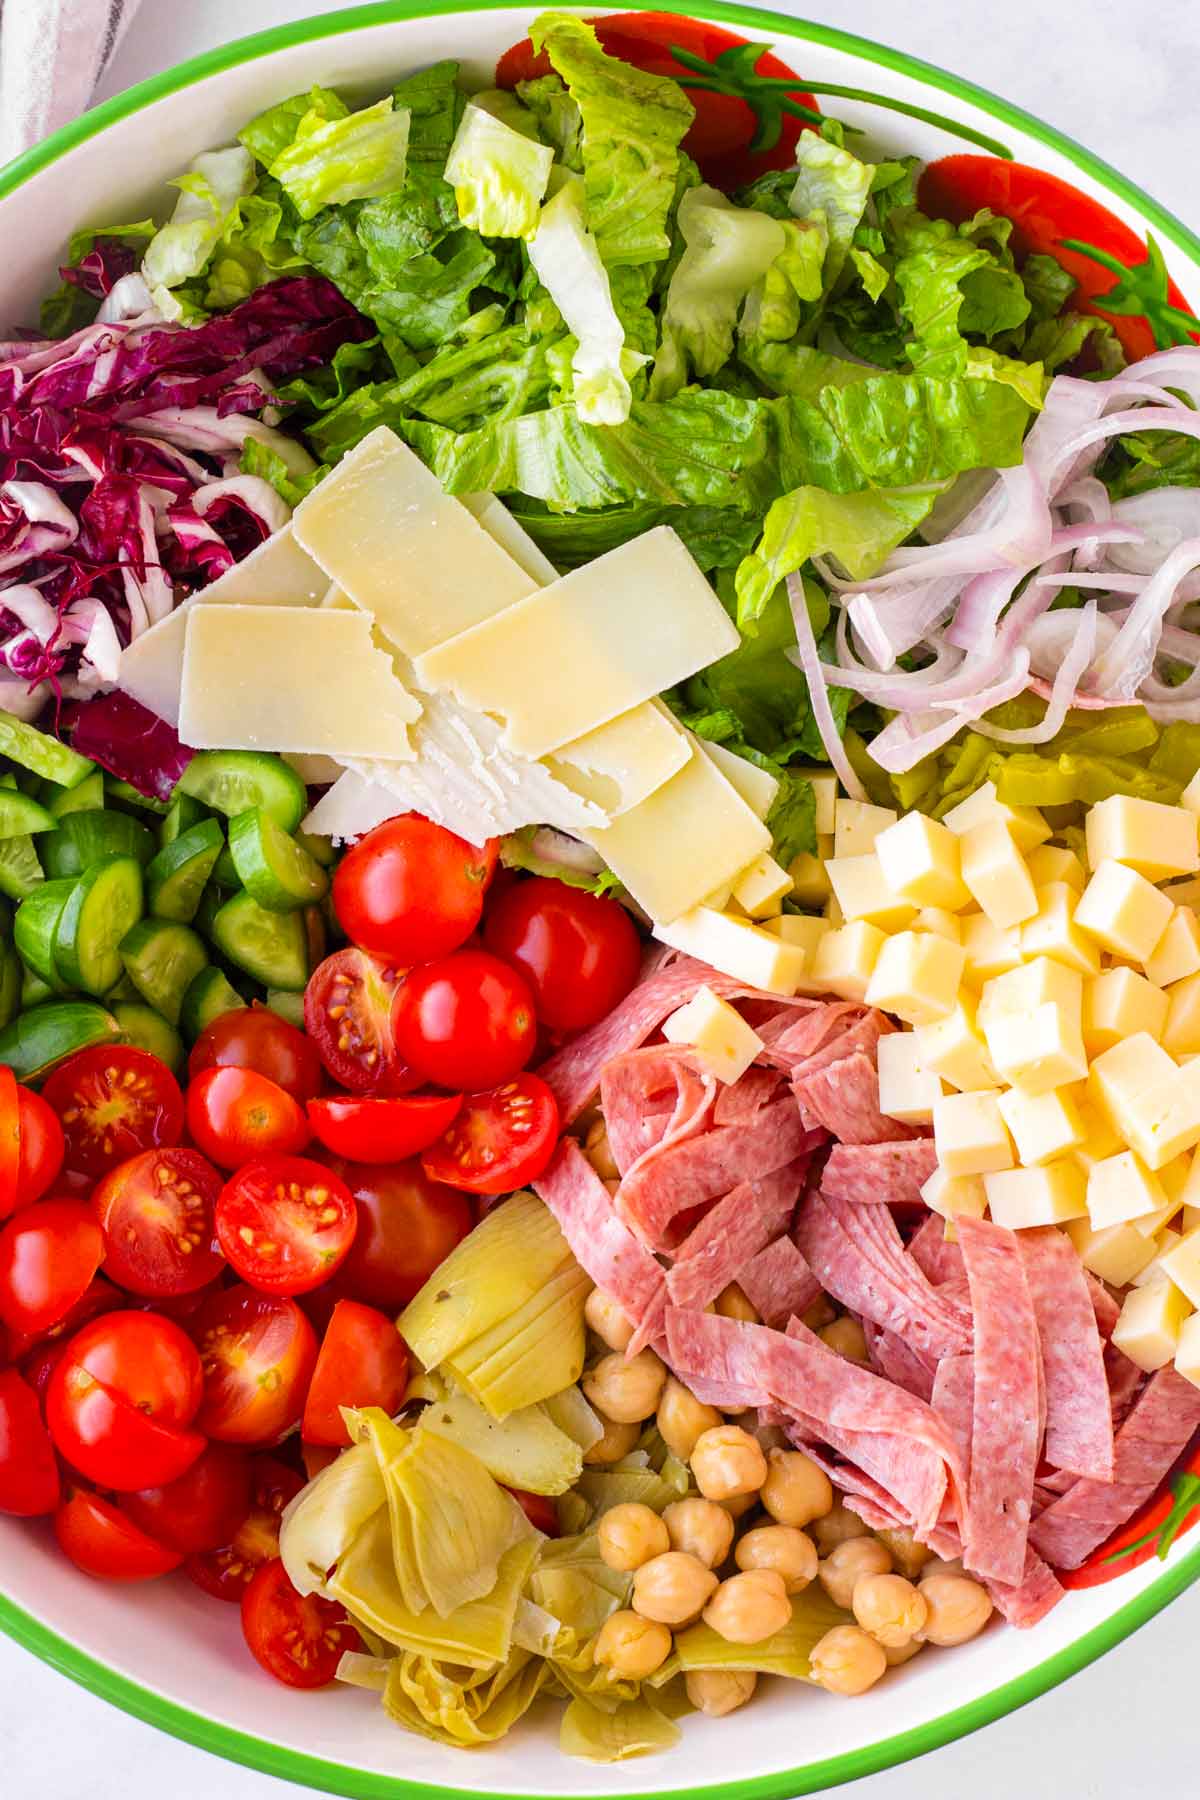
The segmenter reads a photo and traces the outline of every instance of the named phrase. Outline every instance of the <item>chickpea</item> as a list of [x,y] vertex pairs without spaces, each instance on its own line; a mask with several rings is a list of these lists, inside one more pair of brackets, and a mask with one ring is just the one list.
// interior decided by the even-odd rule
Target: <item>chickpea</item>
[[730,1283],[718,1296],[715,1302],[715,1310],[719,1315],[742,1322],[761,1323],[761,1316],[749,1300],[737,1283]]
[[620,1423],[640,1423],[655,1413],[666,1378],[665,1366],[652,1350],[644,1349],[631,1358],[615,1352],[600,1359],[584,1377],[582,1383],[583,1392],[593,1407],[608,1418]]
[[919,1578],[922,1582],[935,1575],[947,1574],[962,1575],[966,1572],[961,1558],[951,1560],[932,1557],[922,1569]]
[[791,1621],[791,1607],[783,1577],[773,1568],[752,1568],[720,1583],[703,1612],[704,1622],[727,1641],[743,1644],[760,1643],[782,1629]]
[[759,1494],[754,1492],[730,1497],[718,1502],[734,1521],[741,1518],[749,1512],[757,1508],[759,1500]]
[[833,1503],[833,1488],[828,1478],[804,1452],[772,1449],[767,1456],[767,1473],[761,1495],[763,1506],[779,1524],[802,1527],[828,1513]]
[[826,1295],[820,1295],[802,1314],[802,1322],[811,1330],[818,1333],[824,1327],[833,1322],[837,1315],[835,1308]]
[[612,1297],[600,1288],[593,1288],[585,1302],[584,1315],[587,1326],[614,1352],[625,1352],[634,1334],[634,1324]]
[[660,1667],[672,1650],[672,1634],[666,1626],[630,1610],[622,1610],[608,1616],[596,1639],[593,1652],[595,1665],[609,1668],[618,1677],[633,1681],[643,1680]]
[[734,1521],[724,1507],[704,1498],[687,1498],[670,1504],[664,1510],[662,1521],[669,1534],[671,1548],[693,1556],[711,1570],[726,1560],[733,1542]]
[[701,1433],[720,1426],[721,1416],[716,1409],[699,1401],[686,1387],[673,1376],[668,1376],[660,1399],[656,1417],[657,1427],[669,1450],[681,1460],[688,1461]]
[[717,1585],[717,1577],[697,1558],[687,1553],[668,1551],[641,1565],[634,1575],[632,1606],[643,1617],[671,1626],[680,1626],[690,1623],[698,1616]]
[[788,1595],[797,1593],[810,1584],[817,1574],[818,1558],[815,1545],[807,1534],[795,1527],[772,1524],[748,1531],[738,1542],[735,1558],[739,1570],[770,1569],[781,1575]]
[[909,1579],[915,1579],[932,1560],[932,1553],[926,1546],[919,1543],[907,1529],[898,1528],[881,1530],[875,1534],[888,1549],[898,1570]]
[[671,1547],[667,1528],[662,1519],[648,1506],[638,1503],[624,1503],[611,1508],[601,1516],[597,1529],[600,1554],[607,1566],[617,1571],[630,1572]]
[[899,1647],[883,1646],[889,1668],[902,1665],[920,1653],[926,1647],[923,1641],[915,1638],[904,1645]]
[[812,1534],[821,1553],[827,1556],[838,1544],[869,1535],[868,1529],[859,1516],[851,1511],[839,1496],[834,1502],[829,1512],[812,1521]]
[[822,1586],[836,1605],[850,1611],[855,1586],[865,1576],[889,1573],[892,1567],[891,1556],[885,1547],[871,1536],[839,1544],[819,1566],[818,1575]]
[[691,1458],[692,1470],[701,1493],[705,1498],[722,1501],[739,1496],[758,1493],[767,1475],[767,1463],[762,1450],[754,1437],[740,1426],[728,1424],[706,1430],[695,1443]]
[[687,1697],[694,1707],[711,1717],[722,1717],[746,1704],[753,1694],[757,1684],[757,1675],[752,1671],[711,1671],[691,1671],[685,1678]]
[[635,1423],[620,1423],[601,1416],[600,1421],[604,1428],[601,1438],[583,1453],[583,1463],[590,1465],[609,1465],[617,1462],[632,1452],[640,1435],[640,1426]]
[[927,1622],[929,1604],[921,1591],[901,1575],[893,1574],[865,1575],[856,1583],[852,1596],[852,1609],[858,1624],[886,1648],[901,1648],[918,1635]]
[[850,1316],[843,1316],[834,1320],[819,1331],[818,1335],[825,1344],[846,1359],[861,1365],[870,1363],[865,1335],[860,1324]]
[[813,1648],[809,1659],[812,1678],[829,1692],[857,1696],[872,1687],[886,1671],[887,1661],[883,1647],[864,1631],[854,1626],[837,1626],[826,1633]]
[[982,1585],[962,1575],[935,1573],[922,1580],[919,1590],[927,1604],[927,1618],[919,1634],[923,1641],[941,1646],[959,1645],[975,1637],[985,1626],[993,1610],[991,1599]]
[[614,1160],[609,1142],[605,1120],[598,1116],[588,1129],[583,1146],[585,1155],[598,1175],[606,1180],[619,1178],[620,1172]]

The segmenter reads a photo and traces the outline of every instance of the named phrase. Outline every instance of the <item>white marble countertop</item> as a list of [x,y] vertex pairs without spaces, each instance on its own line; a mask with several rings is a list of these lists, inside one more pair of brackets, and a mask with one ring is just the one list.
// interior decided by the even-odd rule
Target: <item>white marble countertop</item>
[[[962,74],[1024,106],[1093,148],[1194,226],[1200,225],[1195,169],[1200,165],[1200,27],[1192,0],[1158,0],[1149,32],[1126,0],[1077,0],[1068,8],[1052,9],[1042,0],[929,0],[902,13],[891,0],[847,0],[844,5],[773,0],[777,9],[819,19],[897,45]],[[1188,1793],[1196,1780],[1195,1648],[1200,1626],[1200,1590],[1191,1591],[1125,1644],[1063,1687],[987,1730],[910,1765],[846,1787],[847,1800],[989,1800],[1139,1800],[1157,1791]],[[212,1800],[286,1800],[307,1790],[214,1759],[110,1708],[0,1637],[0,1792],[14,1800]],[[193,53],[307,13],[337,8],[333,0],[145,0],[102,91],[111,94]]]

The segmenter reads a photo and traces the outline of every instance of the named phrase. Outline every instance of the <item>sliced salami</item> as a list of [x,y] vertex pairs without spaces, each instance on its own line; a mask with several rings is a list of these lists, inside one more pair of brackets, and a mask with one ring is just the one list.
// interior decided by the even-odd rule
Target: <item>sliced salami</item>
[[600,1095],[610,1149],[621,1176],[652,1155],[703,1130],[710,1121],[718,1083],[689,1047],[664,1044],[625,1053],[607,1064],[601,1076]]
[[761,1179],[744,1182],[716,1203],[679,1246],[666,1283],[673,1306],[702,1308],[734,1280],[739,1280],[748,1261],[786,1230],[801,1187],[805,1163],[790,1164]]
[[546,1170],[532,1186],[555,1217],[577,1261],[594,1282],[617,1302],[637,1327],[635,1342],[638,1348],[660,1335],[667,1295],[665,1271],[616,1214],[608,1191],[575,1141],[565,1137]]
[[945,1237],[946,1221],[937,1214],[930,1212],[908,1243],[907,1252],[909,1256],[936,1287],[950,1281],[966,1281],[961,1250],[956,1242],[947,1242]]
[[894,1332],[864,1319],[862,1323],[872,1364],[879,1374],[927,1402],[932,1400],[934,1386],[934,1365],[912,1348]]
[[944,1420],[960,1451],[964,1465],[969,1470],[971,1457],[974,1393],[974,1357],[968,1353],[944,1358],[939,1362],[933,1383],[931,1404]]
[[713,1109],[713,1124],[718,1125],[735,1124],[750,1118],[768,1104],[779,1097],[783,1086],[783,1078],[776,1069],[751,1065],[735,1083],[720,1088]]
[[831,1150],[822,1174],[821,1189],[853,1204],[923,1205],[920,1189],[937,1167],[936,1149],[931,1136],[900,1141],[865,1144],[836,1143]]
[[829,1002],[820,1014],[810,1014],[794,1022],[788,1030],[776,1038],[769,1052],[770,1059],[785,1069],[792,1079],[815,1074],[834,1063],[862,1050],[874,1064],[878,1039],[894,1028],[880,1011],[844,1002]]
[[1111,1404],[1102,1342],[1085,1274],[1071,1241],[1054,1226],[1021,1231],[1019,1240],[1038,1327],[1046,1389],[1045,1459],[1057,1469],[1101,1481],[1111,1480],[1113,1471],[1113,1437]]
[[802,1254],[790,1237],[778,1238],[746,1263],[738,1273],[737,1280],[747,1298],[768,1326],[782,1330],[793,1315],[801,1316],[821,1294],[821,1287]]
[[859,1145],[910,1139],[914,1134],[911,1128],[885,1116],[880,1112],[878,1075],[873,1057],[863,1050],[857,1050],[854,1054],[842,1057],[811,1073],[806,1070],[793,1079],[792,1089],[805,1115],[822,1126],[842,1144]]

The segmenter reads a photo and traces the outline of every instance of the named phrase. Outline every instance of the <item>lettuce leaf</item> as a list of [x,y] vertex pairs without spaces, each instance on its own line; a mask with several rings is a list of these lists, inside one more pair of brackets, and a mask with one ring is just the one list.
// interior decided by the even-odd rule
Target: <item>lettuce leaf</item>
[[529,238],[538,227],[541,204],[551,172],[554,151],[475,101],[468,101],[445,164],[445,178],[454,188],[460,222],[485,236]]
[[311,107],[296,121],[293,139],[272,158],[267,171],[280,182],[302,219],[310,220],[324,207],[384,195],[401,187],[405,174],[410,117],[406,109],[396,109],[391,95],[374,105],[340,117],[330,117],[326,107]]
[[345,119],[351,110],[334,91],[315,85],[308,92],[294,95],[259,114],[238,133],[238,140],[266,170],[294,141],[302,121],[307,118],[315,122]]
[[715,188],[700,184],[684,193],[677,208],[677,228],[686,247],[671,276],[662,312],[662,340],[649,389],[653,399],[668,398],[694,377],[711,377],[726,363],[732,351],[738,312],[744,298],[788,248],[783,226],[756,210],[737,207]]
[[188,172],[170,184],[181,191],[170,221],[156,232],[146,249],[142,267],[145,280],[167,318],[174,316],[168,292],[201,274],[242,199],[252,191],[255,183],[253,160],[246,148],[239,147],[198,155]]
[[614,306],[609,279],[595,239],[584,219],[584,185],[579,177],[565,172],[555,195],[543,208],[528,250],[532,266],[577,342],[571,358],[573,396],[579,418],[587,424],[618,425],[628,418],[632,397],[628,376],[646,361],[642,355],[625,349],[625,330]]
[[801,133],[796,145],[797,179],[788,201],[791,213],[799,219],[822,221],[829,237],[823,272],[824,286],[829,290],[840,275],[872,191],[874,168],[825,138],[808,131]]

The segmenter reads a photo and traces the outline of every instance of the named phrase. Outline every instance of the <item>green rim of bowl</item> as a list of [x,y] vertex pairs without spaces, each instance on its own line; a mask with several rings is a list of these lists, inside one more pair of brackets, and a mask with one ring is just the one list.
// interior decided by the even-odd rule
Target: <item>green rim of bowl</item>
[[[1064,1649],[990,1692],[933,1720],[844,1754],[750,1779],[676,1788],[623,1789],[624,1800],[780,1800],[813,1793],[892,1767],[961,1738],[1042,1695],[1127,1638],[1200,1577],[1199,1545],[1170,1566],[1135,1598]],[[0,1594],[0,1626],[9,1636],[73,1680],[134,1716],[201,1748],[283,1779],[363,1800],[477,1800],[477,1790],[414,1781],[322,1759],[268,1739],[254,1737],[176,1704],[88,1656]],[[1102,159],[1020,108],[962,78],[902,52],[838,29],[723,0],[699,0],[693,5],[656,0],[656,9],[726,23],[748,32],[828,46],[908,77],[988,113],[1051,148],[1132,207],[1159,233],[1200,267],[1200,237]],[[510,10],[510,0],[388,0],[302,20],[234,41],[146,80],[85,114],[0,170],[0,199],[109,126],[214,74],[290,47],[400,19]],[[489,1795],[489,1800],[528,1800],[527,1793]],[[569,1794],[542,1800],[576,1800]]]

